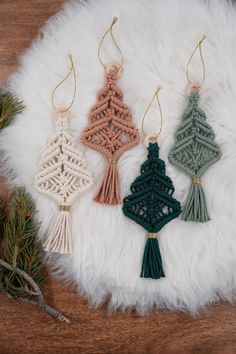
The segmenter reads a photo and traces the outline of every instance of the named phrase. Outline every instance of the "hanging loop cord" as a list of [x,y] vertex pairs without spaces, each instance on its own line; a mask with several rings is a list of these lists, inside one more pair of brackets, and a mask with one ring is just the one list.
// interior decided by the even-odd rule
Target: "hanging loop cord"
[[202,52],[202,45],[203,41],[207,38],[205,34],[200,41],[198,43],[194,49],[188,61],[186,69],[186,74],[187,80],[190,86],[192,85],[196,85],[196,83],[191,80],[190,77],[189,70],[190,64],[192,60],[194,55],[199,48],[199,52],[202,65],[203,71],[202,79],[200,83],[198,85],[199,89],[202,86],[205,80],[206,71],[205,69],[205,65]]
[[119,67],[122,68],[123,66],[123,61],[124,61],[122,52],[120,48],[117,43],[117,42],[114,37],[113,31],[113,27],[118,20],[118,18],[114,16],[111,24],[107,30],[102,37],[99,44],[98,51],[98,58],[100,62],[104,69],[106,69],[106,66],[103,61],[101,57],[101,48],[104,41],[107,35],[110,33],[110,35],[115,47],[117,50],[120,56],[120,62]]
[[[142,126],[142,133],[144,137],[144,141],[146,145],[148,144],[150,140],[154,140],[157,141],[162,131],[163,125],[163,117],[162,108],[160,103],[159,96],[158,94],[161,89],[160,85],[156,90],[153,96],[151,101],[148,106],[143,116],[142,121],[141,128]],[[153,103],[155,99],[156,98],[160,112],[160,126],[159,130],[157,134],[152,133],[148,134],[145,133],[144,126],[145,119],[149,110]]]
[[[76,74],[74,64],[73,59],[71,54],[68,56],[71,64],[70,69],[68,73],[65,77],[54,89],[51,96],[51,103],[55,111],[60,111],[60,113],[64,113],[68,111],[72,106],[74,102],[77,88]],[[58,109],[55,104],[55,94],[57,89],[68,79],[71,74],[72,73],[73,73],[74,83],[74,87],[73,96],[71,102],[68,106],[68,107],[62,109]]]

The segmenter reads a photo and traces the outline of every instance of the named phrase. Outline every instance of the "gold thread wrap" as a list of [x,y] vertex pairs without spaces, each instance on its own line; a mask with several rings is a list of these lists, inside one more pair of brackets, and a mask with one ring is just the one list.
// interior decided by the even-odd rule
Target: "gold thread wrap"
[[201,178],[199,177],[194,177],[196,178],[192,178],[192,184],[201,184]]
[[111,157],[107,157],[109,158],[107,159],[109,164],[116,164],[118,160],[118,159],[112,156]]
[[148,233],[148,238],[158,238],[158,234],[156,233]]
[[69,212],[70,210],[70,206],[68,205],[60,205],[59,208],[60,212],[61,211]]

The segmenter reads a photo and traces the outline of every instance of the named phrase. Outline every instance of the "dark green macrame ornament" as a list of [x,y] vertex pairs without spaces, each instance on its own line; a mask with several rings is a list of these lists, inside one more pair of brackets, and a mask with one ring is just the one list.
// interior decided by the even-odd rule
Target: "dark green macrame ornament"
[[174,190],[173,184],[170,178],[165,173],[165,162],[159,158],[159,148],[157,143],[149,143],[147,160],[141,165],[141,175],[137,177],[130,187],[131,194],[124,199],[123,210],[124,214],[148,231],[148,236],[144,252],[142,265],[141,276],[147,278],[158,279],[165,276],[163,268],[163,265],[157,237],[157,232],[161,230],[168,222],[177,217],[181,211],[180,203],[172,197]]
[[206,172],[208,168],[220,159],[221,155],[220,148],[214,141],[214,133],[211,127],[206,121],[206,115],[199,107],[199,93],[197,90],[193,90],[188,97],[188,105],[182,117],[182,121],[175,134],[175,143],[170,152],[168,157],[170,162],[171,163],[183,171],[192,178],[192,184],[185,204],[182,213],[182,221],[206,222],[210,219],[208,213],[205,196],[201,183],[201,176]]

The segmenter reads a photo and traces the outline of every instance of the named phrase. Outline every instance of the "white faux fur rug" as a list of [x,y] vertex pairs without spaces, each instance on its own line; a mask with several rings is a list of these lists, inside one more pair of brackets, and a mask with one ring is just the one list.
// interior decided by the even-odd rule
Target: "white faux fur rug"
[[[35,200],[39,211],[38,216],[42,223],[40,238],[45,239],[57,212],[57,207],[54,202],[39,194],[33,189],[33,183],[42,151],[54,129],[50,99],[51,91],[69,69],[67,54],[72,53],[78,74],[78,92],[72,110],[72,132],[77,140],[79,149],[84,152],[88,169],[93,173],[95,184],[74,206],[72,213],[74,254],[70,256],[61,256],[54,260],[64,279],[73,280],[78,284],[79,291],[87,296],[95,305],[99,305],[110,295],[110,308],[135,308],[142,314],[154,307],[175,310],[188,310],[193,313],[220,299],[232,300],[236,293],[236,85],[236,11],[229,1],[213,0],[209,1],[193,0],[91,0],[74,2],[49,21],[42,31],[44,38],[34,42],[22,57],[20,70],[12,76],[9,82],[10,89],[27,105],[24,113],[16,118],[12,125],[1,134],[0,147],[3,151],[8,169],[13,170],[16,176],[11,183],[25,186]],[[216,141],[222,149],[222,159],[209,169],[202,180],[207,200],[211,221],[204,224],[186,223],[177,218],[162,229],[160,242],[166,277],[160,280],[143,279],[139,277],[146,231],[123,215],[121,207],[102,206],[93,202],[92,198],[98,189],[104,171],[105,161],[103,156],[83,146],[80,142],[81,131],[88,125],[87,119],[89,110],[96,100],[96,96],[104,81],[104,72],[97,58],[97,50],[100,38],[111,22],[112,16],[116,16],[120,19],[113,29],[124,55],[124,71],[119,83],[124,93],[124,100],[132,110],[134,123],[140,128],[142,115],[157,85],[161,85],[160,99],[163,107],[164,124],[160,147],[160,155],[166,162],[167,172],[173,180],[176,189],[175,197],[182,202],[186,200],[190,179],[168,163],[167,155],[174,138],[174,133],[186,104],[185,90],[186,84],[185,67],[193,48],[202,35],[206,33],[208,40],[203,43],[203,52],[206,65],[206,79],[200,103],[216,135]],[[139,168],[146,155],[145,147],[142,143],[127,152],[119,160],[122,197],[128,195],[130,184],[139,173]],[[65,105],[72,95],[73,81],[71,77],[57,93],[58,104]],[[102,55],[109,61],[117,58],[111,42],[107,38]],[[198,55],[191,65],[192,74],[196,80],[201,77],[201,67]],[[158,128],[159,112],[154,110],[147,122],[151,129]]]

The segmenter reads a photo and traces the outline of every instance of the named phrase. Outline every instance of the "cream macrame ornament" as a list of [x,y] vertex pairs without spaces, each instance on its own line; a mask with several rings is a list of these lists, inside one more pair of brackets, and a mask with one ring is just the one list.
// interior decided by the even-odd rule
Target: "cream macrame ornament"
[[44,249],[47,251],[65,254],[72,253],[71,226],[71,217],[70,210],[78,195],[87,189],[92,185],[93,181],[91,174],[86,168],[86,164],[84,159],[82,153],[77,151],[75,147],[75,140],[69,132],[69,127],[70,115],[69,110],[73,103],[76,89],[76,80],[74,94],[72,101],[69,107],[65,109],[57,109],[53,103],[53,99],[56,88],[67,79],[72,71],[76,79],[72,57],[70,55],[71,67],[70,72],[66,77],[54,90],[52,96],[52,104],[56,112],[56,131],[49,140],[46,149],[42,155],[39,163],[40,167],[40,171],[35,178],[35,187],[38,192],[43,194],[54,200],[58,204],[59,212],[57,218],[48,238],[44,245]]

